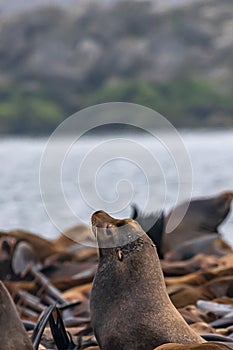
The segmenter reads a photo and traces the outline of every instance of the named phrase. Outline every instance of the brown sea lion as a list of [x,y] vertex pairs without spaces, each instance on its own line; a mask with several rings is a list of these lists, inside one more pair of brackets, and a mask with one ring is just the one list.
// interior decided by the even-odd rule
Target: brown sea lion
[[16,241],[13,237],[0,237],[0,280],[7,280],[11,279],[12,275],[14,275],[11,264],[13,252],[15,247]]
[[[6,238],[14,238],[18,242],[24,241],[30,244],[34,250],[36,259],[43,263],[45,262],[49,264],[53,262],[74,261],[78,262],[87,260],[91,257],[92,258],[97,258],[97,251],[95,247],[87,247],[79,245],[80,249],[78,249],[73,252],[69,251],[69,247],[66,242],[63,248],[61,242],[62,244],[63,237],[59,240],[48,240],[37,235],[23,230],[12,230],[7,232],[0,231],[0,238],[4,239]],[[69,240],[69,237],[64,240]]]
[[171,299],[173,303],[177,308],[181,308],[186,306],[190,304],[195,304],[199,299],[204,300],[211,300],[215,298],[224,296],[233,297],[233,276],[222,277],[216,278],[202,285],[198,286],[191,286],[183,284],[184,285],[176,285],[168,287],[168,292]]
[[225,345],[225,344],[213,342],[206,342],[208,343],[200,344],[185,345],[179,344],[165,344],[160,346],[155,349],[157,350],[223,350],[232,349],[232,344]]
[[[179,225],[170,233],[164,234],[164,252],[166,252],[181,244],[185,241],[195,238],[201,237],[204,233],[219,233],[218,228],[221,223],[222,223],[229,213],[232,200],[233,200],[233,191],[226,191],[214,197],[201,199],[196,199],[191,201],[189,205],[188,209],[184,217]],[[169,213],[165,220],[165,226],[166,225],[171,216],[178,214],[181,208],[187,206],[187,203],[183,203],[177,207]]]
[[164,213],[159,214],[155,213],[149,214],[144,214],[138,210],[137,206],[133,205],[132,208],[133,210],[132,215],[132,219],[136,220],[140,225],[142,228],[156,245],[158,255],[161,260],[163,257],[163,252],[162,254],[163,246],[164,222]]
[[119,220],[113,218],[103,211],[98,211],[92,215],[92,228],[97,237],[99,248],[99,266],[93,284],[90,303],[92,324],[96,338],[102,350],[131,350],[144,349],[151,350],[158,345],[169,342],[179,342],[184,344],[199,343],[205,342],[187,324],[172,304],[167,294],[160,263],[155,246],[137,222],[131,219]]
[[89,226],[79,224],[66,230],[61,234],[60,234],[58,238],[54,239],[53,242],[57,248],[61,248],[62,249],[71,247],[78,244],[85,244],[86,246],[90,245],[91,247],[95,246],[95,241],[92,234],[91,230]]
[[214,255],[220,257],[232,252],[232,248],[217,235],[219,234],[205,234],[203,233],[201,237],[196,238],[188,240],[175,247],[171,250],[165,254],[165,258],[170,261],[185,260],[190,259],[197,254],[201,253],[208,255]]
[[177,285],[182,284],[197,286],[201,285],[215,278],[233,275],[233,267],[226,267],[228,268],[222,267],[219,267],[215,268],[207,269],[204,271],[199,271],[188,274],[183,276],[171,277],[166,277],[165,280],[167,286]]
[[0,282],[0,341],[0,350],[33,350],[32,344],[19,318],[14,304],[7,290],[1,281]]
[[38,260],[42,261],[50,255],[64,251],[60,248],[56,247],[53,243],[53,242],[43,238],[38,235],[22,230],[10,230],[12,231],[5,232],[1,231],[0,233],[0,237],[14,237],[17,241],[18,242],[24,241],[30,244],[33,248],[35,252],[36,256]]
[[214,267],[217,267],[219,263],[219,258],[215,256],[209,256],[202,254],[198,254],[192,258],[184,261],[175,261],[161,260],[161,264],[163,272],[165,276],[181,276],[189,274],[196,271],[203,270]]
[[217,316],[212,313],[206,313],[198,309],[196,306],[192,305],[188,305],[188,306],[179,309],[179,313],[180,312],[182,316],[188,324],[191,324],[199,322],[204,322],[209,323],[216,320],[217,318]]

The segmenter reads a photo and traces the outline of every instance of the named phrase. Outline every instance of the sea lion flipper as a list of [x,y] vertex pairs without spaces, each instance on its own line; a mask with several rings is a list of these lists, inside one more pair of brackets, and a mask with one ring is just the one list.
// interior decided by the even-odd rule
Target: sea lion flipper
[[41,338],[42,335],[49,318],[51,314],[55,308],[55,305],[51,305],[42,312],[37,323],[32,335],[31,339],[34,347],[35,349],[36,350],[38,349]]
[[24,274],[25,269],[26,271],[29,265],[34,265],[36,262],[34,251],[32,247],[29,243],[22,241],[16,245],[16,246],[12,259],[12,268],[14,272],[16,275],[20,274]]
[[66,331],[60,312],[58,308],[55,309],[56,313],[56,323],[53,316],[53,314],[50,314],[49,321],[50,326],[53,337],[53,338],[58,349],[59,350],[70,349],[75,347],[75,345],[72,340],[71,337]]
[[0,280],[0,323],[1,335],[0,350],[15,350],[13,349],[22,350],[34,350],[31,342],[17,313],[16,308],[11,297],[3,283]]

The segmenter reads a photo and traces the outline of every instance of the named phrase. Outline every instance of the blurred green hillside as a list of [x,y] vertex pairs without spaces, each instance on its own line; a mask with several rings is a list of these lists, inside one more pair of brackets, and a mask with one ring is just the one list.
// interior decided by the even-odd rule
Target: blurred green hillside
[[45,8],[10,17],[0,16],[0,133],[24,133],[42,134],[50,132],[64,119],[78,110],[98,103],[116,101],[135,102],[152,108],[166,116],[176,127],[204,127],[233,126],[233,101],[232,97],[233,87],[233,9],[231,0],[190,0],[185,6],[175,7],[163,7],[143,1],[124,1],[111,6],[96,4],[81,5],[66,11],[58,8]]

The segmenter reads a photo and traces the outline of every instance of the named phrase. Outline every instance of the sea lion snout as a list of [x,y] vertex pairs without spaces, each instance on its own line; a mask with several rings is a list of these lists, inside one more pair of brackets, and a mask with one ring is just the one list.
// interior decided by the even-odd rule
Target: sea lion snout
[[9,254],[10,255],[14,249],[16,244],[16,239],[13,237],[5,237],[0,240],[1,244],[1,250]]
[[101,210],[94,213],[91,220],[92,224],[92,230],[98,241],[99,246],[106,247],[111,247],[122,246],[139,238],[142,233],[142,228],[137,222],[132,219],[116,219],[112,217],[105,212]]
[[92,226],[93,226],[105,229],[113,229],[117,227],[121,227],[125,225],[133,224],[135,221],[131,219],[127,219],[119,220],[121,219],[116,219],[112,217],[102,210],[98,210],[100,211],[96,211],[92,216],[91,223],[92,221]]
[[102,210],[98,210],[100,211],[97,211],[93,214],[91,219],[92,225],[93,226],[101,228],[106,228],[108,224],[109,223],[113,224],[110,222],[114,219],[112,217],[107,214],[107,213]]

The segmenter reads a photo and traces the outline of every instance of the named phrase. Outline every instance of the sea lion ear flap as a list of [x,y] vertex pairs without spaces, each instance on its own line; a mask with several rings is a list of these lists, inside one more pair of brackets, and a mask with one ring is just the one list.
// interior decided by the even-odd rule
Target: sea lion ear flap
[[1,342],[0,349],[8,349],[29,350],[33,350],[32,344],[25,330],[23,325],[18,316],[16,308],[4,284],[0,280],[0,320],[1,338]]
[[12,269],[13,271],[16,275],[23,274],[30,265],[35,265],[36,261],[35,255],[33,249],[30,244],[27,243],[22,241],[18,243],[15,249],[12,260]]
[[139,215],[138,211],[138,207],[134,204],[132,204],[131,207],[132,207],[132,211],[131,218],[134,220],[136,220]]

